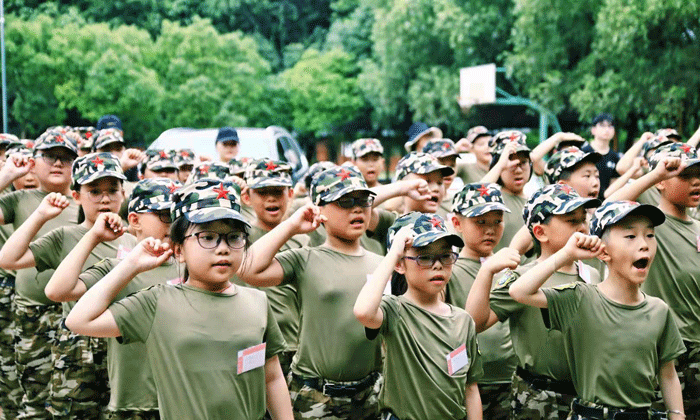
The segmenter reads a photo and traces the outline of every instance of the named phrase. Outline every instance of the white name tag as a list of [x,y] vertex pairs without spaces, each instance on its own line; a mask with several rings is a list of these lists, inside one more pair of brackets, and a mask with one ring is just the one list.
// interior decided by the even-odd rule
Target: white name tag
[[700,252],[700,235],[697,235],[696,237],[697,251]]
[[590,284],[591,282],[591,276],[589,267],[585,265],[582,261],[577,261],[578,270],[578,274],[581,279],[585,282]]
[[265,364],[265,358],[266,342],[261,344],[257,345],[238,352],[238,374],[239,374],[261,367]]
[[463,344],[455,350],[447,355],[446,360],[447,358],[448,372],[451,377],[452,376],[463,368],[469,364],[469,360],[466,349],[466,344]]
[[122,245],[119,245],[117,252],[117,259],[122,260],[126,258],[131,251],[131,249],[130,248],[126,248]]

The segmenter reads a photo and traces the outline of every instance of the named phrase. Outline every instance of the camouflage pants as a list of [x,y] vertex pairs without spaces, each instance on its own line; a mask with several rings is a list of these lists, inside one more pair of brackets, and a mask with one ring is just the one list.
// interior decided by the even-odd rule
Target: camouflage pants
[[15,346],[15,361],[19,382],[23,393],[19,411],[18,419],[50,419],[50,413],[46,410],[45,406],[49,393],[49,384],[52,372],[51,355],[51,347],[55,339],[56,330],[61,319],[62,310],[60,305],[28,306],[21,304],[15,299],[13,326],[16,335]]
[[687,351],[676,360],[676,367],[681,384],[685,410],[686,420],[700,420],[700,344],[695,343],[685,342]]
[[14,277],[0,277],[0,411],[1,409],[0,419],[13,419],[17,417],[19,406],[22,396],[22,391],[19,382],[15,362],[15,334],[12,326],[14,303],[13,305],[14,287]]
[[[666,413],[652,410],[647,411],[649,412],[640,413],[650,420],[667,420]],[[572,410],[566,420],[601,420],[597,417],[594,417],[577,414],[575,414]],[[589,402],[578,400],[576,400],[576,403],[586,407],[601,409],[605,409],[605,406]],[[614,419],[615,412],[610,413],[609,419]]]
[[158,411],[141,411],[126,410],[122,411],[117,411],[115,412],[111,411],[107,412],[106,420],[160,420],[160,416]]
[[536,389],[529,384],[516,374],[513,378],[511,393],[512,420],[565,420],[568,416],[573,398],[572,396],[557,393],[552,391]]
[[52,348],[52,355],[53,371],[49,391],[49,403],[47,408],[52,415],[54,419],[100,419],[104,408],[108,404],[109,394],[108,379],[106,369],[106,341],[102,339],[77,335],[71,332],[61,323],[58,333],[58,337]]
[[298,381],[296,377],[292,378],[290,385],[290,393],[295,420],[306,419],[317,419],[338,420],[342,419],[357,420],[379,420],[378,399],[379,391],[384,380],[380,375],[374,385],[350,397],[331,397]]
[[483,418],[491,420],[506,420],[510,418],[511,410],[511,383],[507,383],[503,384],[479,384],[478,386],[482,404]]

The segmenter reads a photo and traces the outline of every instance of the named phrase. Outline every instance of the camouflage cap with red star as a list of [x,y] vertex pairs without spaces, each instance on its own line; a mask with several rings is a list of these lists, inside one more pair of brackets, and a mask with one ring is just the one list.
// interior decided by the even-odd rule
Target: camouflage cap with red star
[[585,152],[575,146],[571,146],[564,149],[560,150],[553,154],[546,164],[544,171],[549,183],[554,183],[558,182],[563,171],[574,168],[577,165],[582,162],[589,162],[595,164],[599,162],[603,156],[596,152]]
[[175,191],[172,197],[171,215],[173,221],[183,216],[192,223],[204,223],[219,220],[238,220],[250,228],[249,224],[241,214],[239,199],[234,191],[234,187],[231,181],[207,178],[196,181]]
[[6,133],[0,133],[0,146],[7,146],[11,144],[12,143],[19,142],[19,138],[16,136],[12,134]]
[[600,206],[601,201],[594,198],[583,198],[570,186],[563,184],[551,184],[543,187],[534,193],[527,203],[523,210],[523,218],[531,234],[535,225],[543,222],[549,217],[553,215],[563,215],[572,212],[581,207],[586,208],[594,208]]
[[362,138],[355,141],[351,144],[351,148],[353,159],[357,159],[370,153],[375,153],[383,155],[384,149],[381,143],[378,139],[372,138]]
[[686,168],[700,164],[700,159],[698,156],[695,148],[685,143],[665,143],[667,144],[660,145],[651,155],[648,160],[651,167],[654,168],[663,158],[668,157],[680,158],[686,162]]
[[246,169],[244,177],[246,183],[249,188],[254,189],[269,187],[292,187],[291,168],[288,164],[280,161],[276,161],[266,158],[261,158],[253,161],[249,163]]
[[429,154],[421,152],[411,152],[403,157],[397,164],[395,172],[394,181],[399,181],[412,173],[421,175],[439,171],[443,177],[452,175],[455,172],[453,168],[440,164],[435,157]]
[[498,210],[510,213],[510,211],[503,202],[500,186],[494,183],[471,183],[464,186],[455,196],[453,200],[452,211],[457,214],[467,217],[476,217],[485,214],[489,212]]
[[127,179],[124,174],[120,163],[116,156],[108,152],[94,153],[80,157],[73,162],[72,171],[72,178],[73,180],[71,188],[75,190],[79,190],[80,186],[87,184],[99,179],[107,177],[113,177],[123,181]]
[[443,158],[451,156],[457,156],[460,154],[456,151],[454,142],[450,139],[435,139],[429,140],[423,148],[422,152],[427,153],[431,155],[436,158]]
[[666,216],[661,210],[654,206],[631,201],[606,201],[595,211],[591,220],[590,229],[591,235],[602,237],[605,230],[610,227],[621,222],[625,218],[631,215],[641,215],[649,218],[654,227],[664,223]]
[[387,238],[387,247],[390,248],[392,244],[397,232],[405,226],[409,226],[414,235],[412,246],[416,248],[426,246],[440,239],[445,238],[449,244],[460,248],[465,245],[461,237],[447,230],[444,219],[438,215],[413,211],[397,218],[388,231]]
[[54,148],[61,147],[66,149],[77,156],[78,152],[77,143],[71,138],[66,136],[66,130],[62,127],[55,127],[49,129],[40,135],[36,140],[34,146],[34,151],[44,150]]
[[330,203],[341,198],[342,196],[355,191],[367,191],[372,195],[376,195],[368,187],[361,173],[355,167],[346,167],[334,166],[315,175],[312,180],[310,191],[310,196],[313,203],[317,205],[322,205]]
[[148,169],[152,171],[159,171],[169,169],[173,169],[177,170],[178,166],[175,160],[175,156],[176,152],[173,150],[151,149],[146,149],[146,160],[142,164]]
[[170,210],[172,203],[172,194],[176,191],[183,185],[179,182],[166,178],[148,178],[140,181],[135,185],[129,200],[128,209],[128,213],[139,213],[154,212],[164,210]]
[[492,138],[489,143],[490,152],[495,156],[500,155],[507,144],[515,142],[516,144],[515,153],[522,152],[530,152],[530,150],[526,143],[526,135],[520,131],[514,130],[500,132],[493,137]]
[[122,131],[116,128],[105,128],[97,132],[96,138],[94,141],[94,149],[97,150],[102,148],[110,144],[114,143],[118,143],[125,144],[123,136]]
[[185,184],[189,184],[195,181],[205,178],[214,178],[222,180],[227,180],[231,177],[230,168],[228,164],[222,162],[207,161],[201,162],[194,166]]

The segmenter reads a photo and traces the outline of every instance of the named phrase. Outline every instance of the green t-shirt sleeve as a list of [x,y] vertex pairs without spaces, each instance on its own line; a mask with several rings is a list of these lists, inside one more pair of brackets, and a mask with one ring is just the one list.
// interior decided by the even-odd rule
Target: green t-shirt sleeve
[[297,279],[297,274],[303,271],[305,265],[308,260],[309,251],[308,248],[298,248],[294,249],[291,249],[278,253],[275,257],[280,264],[283,270],[283,284],[292,284],[296,285]]
[[29,248],[33,254],[36,264],[37,271],[40,272],[50,269],[56,269],[61,264],[64,241],[64,232],[63,228],[57,228],[47,233],[29,244]]
[[382,209],[377,209],[379,218],[377,225],[373,231],[366,231],[367,236],[378,241],[385,247],[389,228],[392,226],[398,215],[394,212],[389,211]]
[[551,329],[562,331],[568,326],[576,314],[578,310],[583,292],[583,288],[581,283],[573,283],[551,288],[545,288],[541,289],[546,296],[548,308],[549,318]]
[[14,193],[5,194],[0,197],[0,211],[2,211],[3,218],[4,220],[4,224],[10,224],[14,222],[15,213],[15,209],[18,203],[18,192],[12,192]]
[[115,265],[108,259],[103,259],[92,266],[88,268],[80,274],[79,278],[85,285],[88,290],[95,285],[99,281],[107,275],[112,269]]
[[384,295],[380,302],[380,309],[382,310],[383,316],[382,324],[378,330],[373,330],[384,336],[390,335],[394,330],[397,318],[399,315],[399,304],[396,297],[392,295]]
[[267,325],[265,334],[266,350],[266,360],[286,350],[287,350],[287,344],[283,337],[270,305],[266,296],[267,308]]
[[686,348],[684,344],[678,328],[671,312],[667,309],[665,327],[659,340],[657,345],[658,349],[659,361],[660,366],[670,361],[677,359],[678,357],[686,352]]
[[484,375],[482,356],[480,352],[476,335],[475,323],[469,316],[469,331],[466,345],[472,360],[467,376],[467,383],[477,383]]
[[505,322],[513,313],[522,309],[523,305],[512,298],[509,293],[509,289],[511,285],[519,276],[519,274],[509,269],[497,282],[496,287],[492,290],[489,301],[491,310],[493,311],[501,322]]
[[119,301],[112,303],[109,307],[119,329],[121,336],[120,343],[127,344],[134,342],[145,342],[148,338],[154,321],[160,287],[175,287],[158,285],[159,286],[153,286],[133,294]]

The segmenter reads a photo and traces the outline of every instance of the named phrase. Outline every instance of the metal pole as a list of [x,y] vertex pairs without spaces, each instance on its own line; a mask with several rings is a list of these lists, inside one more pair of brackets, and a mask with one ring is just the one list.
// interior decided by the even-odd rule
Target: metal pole
[[5,41],[5,28],[4,5],[4,0],[0,0],[0,33],[1,67],[2,89],[2,99],[3,121],[3,133],[8,133],[8,122],[7,99],[6,70]]

